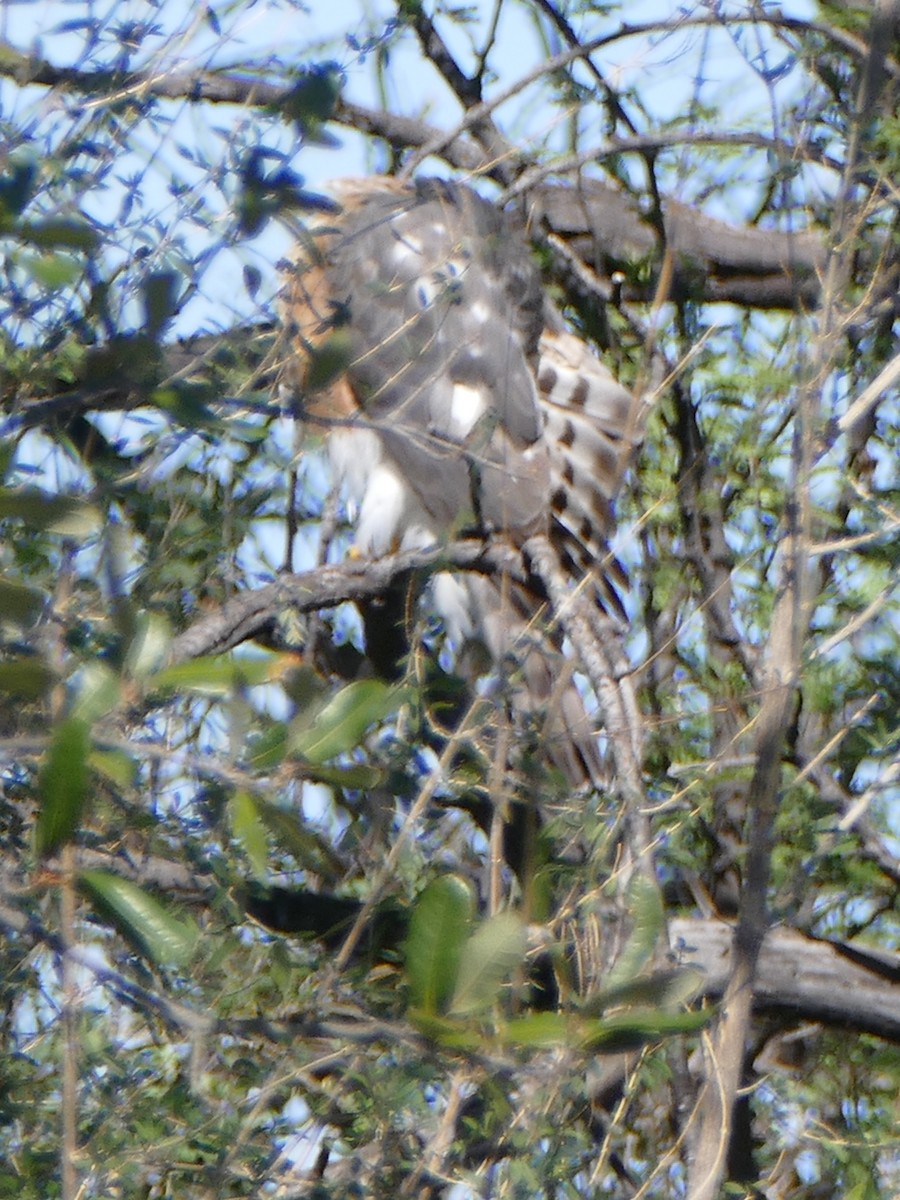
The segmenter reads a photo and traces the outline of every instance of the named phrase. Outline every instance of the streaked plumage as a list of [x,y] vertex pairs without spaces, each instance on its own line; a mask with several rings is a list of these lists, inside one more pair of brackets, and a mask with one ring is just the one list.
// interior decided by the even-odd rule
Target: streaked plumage
[[[600,597],[612,594],[602,570],[614,494],[642,433],[642,407],[618,384],[586,344],[569,332],[546,299],[525,239],[510,219],[466,186],[427,179],[409,187],[387,178],[341,181],[333,190],[340,211],[322,217],[300,246],[282,297],[286,335],[283,380],[301,397],[307,421],[327,429],[333,471],[357,506],[355,545],[364,557],[431,545],[467,531],[504,538],[518,547],[534,534],[548,533],[574,583],[591,572]],[[551,756],[573,785],[600,778],[601,770],[590,722],[574,684],[553,688],[564,659],[536,620],[542,599],[521,588],[503,589],[486,576],[442,574],[433,581],[432,597],[453,639],[481,639],[495,664],[519,661],[523,681],[514,703],[533,714],[545,708]]]

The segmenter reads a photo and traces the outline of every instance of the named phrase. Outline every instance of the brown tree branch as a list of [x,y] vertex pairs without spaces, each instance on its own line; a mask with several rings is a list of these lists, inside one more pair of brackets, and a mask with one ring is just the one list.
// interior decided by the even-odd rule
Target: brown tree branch
[[175,664],[206,655],[222,653],[261,634],[286,610],[305,613],[383,594],[397,576],[413,571],[431,572],[447,565],[492,573],[502,571],[523,582],[526,578],[518,554],[503,545],[486,545],[480,541],[468,541],[426,551],[410,551],[374,560],[349,560],[337,565],[324,566],[302,574],[285,575],[268,585],[236,595],[212,612],[205,614],[174,639],[170,651],[170,662]]
[[[788,928],[774,928],[766,934],[759,957],[753,1004],[756,1014],[776,1017],[787,1025],[813,1021],[843,1030],[869,1034],[900,1045],[900,955],[842,943],[815,939]],[[683,963],[700,967],[707,975],[701,993],[714,1000],[724,993],[730,972],[733,926],[720,920],[675,916],[669,923],[673,949]],[[79,849],[75,852],[77,867],[109,869],[141,886],[159,890],[191,905],[215,892],[217,885],[210,877],[194,875],[182,865],[151,857],[130,863],[121,856]],[[183,1031],[213,1030],[215,1018],[127,982],[119,973],[99,968],[97,958],[82,950],[84,962],[100,981],[141,1011]],[[62,940],[27,915],[20,906],[23,893],[31,896],[32,886],[3,877],[0,881],[0,926],[64,953]],[[264,1037],[286,1037],[290,1022],[267,1022]],[[245,1023],[224,1023],[222,1032],[233,1032]]]
[[[824,244],[817,233],[789,234],[717,222],[688,207],[669,200],[666,204],[666,241],[678,264],[673,299],[681,291],[713,301],[724,300],[766,308],[787,308],[815,302],[819,291],[817,273],[824,260]],[[582,180],[577,187],[540,183],[529,189],[531,215],[571,243],[581,258],[604,276],[630,262],[656,256],[656,234],[631,196],[597,180]],[[288,106],[293,88],[278,81],[217,72],[114,73],[59,67],[9,49],[0,60],[0,73],[18,81],[105,95],[110,101],[131,96],[268,106],[278,111]],[[436,129],[423,121],[338,101],[333,121],[388,141],[397,149],[417,149],[442,154],[455,168],[496,174],[498,159],[514,151],[510,146],[500,155],[495,143],[487,152],[472,137],[473,130],[510,91],[468,110],[463,122],[450,133]],[[642,154],[664,144],[679,145],[679,134],[638,136],[631,149]],[[571,61],[613,38],[603,38],[561,54],[540,69],[545,72],[557,61]],[[629,284],[629,298],[651,299],[656,283]],[[660,27],[630,27],[618,37]],[[628,144],[610,143],[609,153],[622,153]],[[702,136],[718,140],[736,136],[711,133]],[[683,141],[699,135],[686,130]],[[498,178],[510,182],[505,169]]]

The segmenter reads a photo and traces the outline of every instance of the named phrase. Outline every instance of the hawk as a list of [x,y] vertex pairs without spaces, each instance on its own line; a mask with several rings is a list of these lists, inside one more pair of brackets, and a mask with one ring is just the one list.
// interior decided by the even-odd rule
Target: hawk
[[[548,537],[560,568],[573,585],[595,587],[599,598],[615,594],[606,579],[611,501],[642,434],[643,409],[615,379],[585,343],[568,331],[545,295],[525,237],[512,218],[465,185],[427,178],[408,185],[386,176],[332,184],[336,207],[307,231],[287,275],[282,299],[284,348],[282,380],[300,399],[305,420],[325,431],[334,476],[356,508],[355,547],[361,557],[428,547],[466,533],[504,540],[518,550],[536,535]],[[574,787],[603,780],[596,735],[560,647],[547,633],[546,600],[539,587],[507,586],[483,574],[440,572],[431,582],[432,601],[454,644],[482,642],[497,673],[513,673],[512,709],[540,721],[550,758]]]

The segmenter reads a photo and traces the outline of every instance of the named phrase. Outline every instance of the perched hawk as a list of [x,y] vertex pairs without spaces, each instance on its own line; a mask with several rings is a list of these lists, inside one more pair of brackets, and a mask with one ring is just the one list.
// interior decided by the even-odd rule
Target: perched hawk
[[[409,186],[387,177],[342,181],[332,187],[338,207],[308,232],[289,271],[283,297],[285,362],[282,380],[300,397],[305,418],[326,431],[334,474],[356,506],[355,543],[360,556],[379,556],[397,549],[424,548],[469,532],[505,540],[518,548],[535,535],[547,535],[568,578],[602,591],[611,500],[642,433],[642,407],[618,384],[585,343],[568,332],[546,298],[525,238],[510,218],[466,186],[427,178]],[[484,575],[440,573],[431,583],[434,604],[454,642],[482,641],[498,671],[513,669],[513,708],[541,722],[550,756],[574,787],[602,777],[595,735],[565,659],[546,631],[545,597],[520,586],[509,588]]]

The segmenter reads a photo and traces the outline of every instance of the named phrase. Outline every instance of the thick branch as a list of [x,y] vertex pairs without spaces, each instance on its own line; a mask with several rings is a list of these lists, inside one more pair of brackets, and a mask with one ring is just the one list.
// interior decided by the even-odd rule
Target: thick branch
[[[766,308],[781,308],[814,303],[819,293],[817,274],[825,255],[822,239],[815,233],[791,235],[774,231],[728,225],[671,200],[665,206],[667,243],[677,264],[675,294],[688,292],[696,299],[731,302]],[[584,261],[602,275],[657,253],[656,235],[631,197],[597,180],[582,180],[576,188],[558,184],[540,184],[529,191],[529,206],[549,231],[564,237]],[[294,88],[284,83],[232,74],[203,72],[172,72],[157,74],[101,72],[59,67],[10,50],[0,61],[0,73],[20,82],[62,87],[115,99],[129,96],[266,106],[278,111],[287,108]],[[389,141],[398,150],[436,146],[452,167],[497,175],[497,153],[486,156],[468,122],[476,120],[476,109],[450,136],[423,121],[338,101],[332,118],[338,123]],[[652,299],[656,282],[630,283],[629,298]],[[653,134],[637,143],[635,152],[644,154],[653,142]],[[623,148],[612,146],[610,152],[621,153]]]
[[[773,928],[765,936],[758,959],[756,977],[753,984],[753,1011],[770,1013],[782,1019],[795,1018],[797,1022],[816,1021],[900,1041],[900,956],[866,948],[862,953],[853,945],[814,939],[790,928]],[[673,947],[684,963],[697,964],[706,972],[705,994],[719,997],[725,992],[732,969],[733,926],[719,920],[676,917],[668,923]]]
[[[786,1027],[810,1021],[846,1030],[873,1035],[900,1044],[900,955],[842,943],[814,939],[788,927],[770,930],[762,945],[754,988],[754,1011],[779,1019]],[[672,944],[682,963],[700,966],[707,976],[702,993],[713,999],[723,994],[731,971],[732,926],[720,920],[678,917],[669,922]],[[196,876],[182,865],[154,857],[130,862],[122,856],[78,849],[78,866],[111,870],[141,886],[162,891],[194,906],[202,895],[211,896],[216,888],[210,877]],[[214,1023],[209,1016],[191,1011],[159,994],[145,993],[116,975],[111,984],[128,1002],[183,1029],[211,1028]],[[57,947],[52,934],[30,919],[20,906],[21,896],[31,890],[21,881],[15,882],[7,873],[0,877],[0,927]],[[276,1022],[263,1031],[263,1036],[281,1036],[285,1030]]]
[[266,631],[286,609],[304,613],[383,594],[398,575],[417,570],[430,572],[447,564],[491,573],[501,570],[516,579],[524,580],[522,562],[513,551],[501,545],[487,546],[479,541],[470,541],[428,551],[405,552],[375,560],[352,560],[300,574],[285,575],[268,585],[236,595],[216,610],[205,615],[174,639],[170,653],[171,663],[184,662],[202,655],[222,653]]

